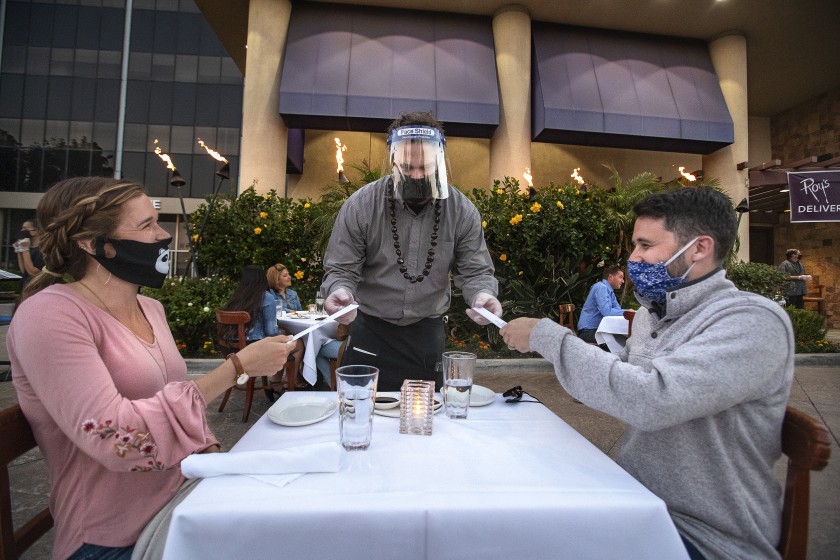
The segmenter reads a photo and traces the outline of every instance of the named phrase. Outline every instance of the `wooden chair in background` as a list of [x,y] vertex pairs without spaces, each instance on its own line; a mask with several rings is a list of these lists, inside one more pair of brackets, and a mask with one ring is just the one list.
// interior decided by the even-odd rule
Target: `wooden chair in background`
[[825,318],[827,317],[825,300],[824,295],[824,285],[820,284],[809,286],[809,290],[807,295],[803,297],[803,302],[806,309],[809,303],[816,304],[816,311]]
[[14,530],[11,505],[11,487],[8,466],[11,462],[30,450],[36,448],[37,444],[30,426],[19,405],[16,404],[0,412],[0,472],[0,560],[15,560],[42,536],[53,527],[53,519],[47,507],[39,511],[21,527],[16,531]]
[[559,313],[558,322],[563,326],[569,328],[577,336],[574,319],[575,304],[569,303],[565,303],[563,304],[559,304]]
[[336,340],[342,341],[342,343],[337,354],[337,357],[329,360],[331,376],[330,386],[331,390],[336,391],[336,370],[341,362],[342,357],[349,340],[349,335],[350,329],[349,325],[339,324],[337,328]]
[[782,432],[782,452],[788,457],[788,461],[782,518],[782,532],[778,549],[784,560],[805,560],[807,552],[809,515],[810,471],[820,471],[828,464],[831,450],[831,438],[827,429],[823,424],[798,409],[788,406],[783,423]]
[[[246,347],[246,337],[245,326],[250,320],[250,314],[244,311],[226,311],[218,309],[215,311],[216,317],[216,344],[224,357]],[[274,390],[267,376],[252,376],[243,386],[235,385],[226,391],[219,407],[219,412],[223,411],[234,388],[245,391],[245,404],[243,412],[242,422],[247,422],[249,417],[255,390],[264,390],[270,401],[274,401]],[[230,332],[230,327],[236,327],[237,334],[235,340],[227,334]],[[293,373],[291,383],[293,391],[295,375]],[[261,385],[256,385],[257,377],[261,380]],[[287,363],[287,379],[289,376]]]
[[631,337],[632,329],[632,324],[636,311],[631,309],[623,311],[623,316],[628,322],[628,331],[627,338]]

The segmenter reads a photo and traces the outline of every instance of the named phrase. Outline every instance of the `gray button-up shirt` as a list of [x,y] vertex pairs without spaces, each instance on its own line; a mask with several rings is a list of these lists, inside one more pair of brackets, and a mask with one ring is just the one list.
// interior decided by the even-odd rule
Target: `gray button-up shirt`
[[[422,282],[410,283],[399,270],[391,228],[387,195],[392,178],[388,176],[363,187],[347,199],[338,215],[324,259],[325,274],[321,287],[321,292],[327,295],[342,287],[354,294],[362,312],[399,325],[408,325],[425,318],[442,316],[448,309],[451,301],[450,273],[469,306],[480,291],[497,296],[498,288],[491,259],[485,243],[480,214],[471,201],[454,187],[450,187],[448,198],[441,201],[441,213],[436,250],[430,273]],[[418,215],[396,200],[395,214],[402,255],[409,274],[415,276],[423,272],[428,254],[434,220],[434,203],[429,203]]]

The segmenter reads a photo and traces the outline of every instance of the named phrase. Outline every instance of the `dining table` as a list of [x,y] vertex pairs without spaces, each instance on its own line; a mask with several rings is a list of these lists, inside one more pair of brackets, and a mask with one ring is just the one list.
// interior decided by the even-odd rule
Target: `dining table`
[[[340,461],[337,472],[311,472],[274,485],[271,477],[230,473],[203,479],[173,511],[162,557],[173,560],[216,558],[289,558],[359,560],[394,558],[402,560],[477,558],[484,560],[539,559],[687,558],[685,548],[663,502],[555,414],[538,402],[509,402],[492,391],[484,406],[470,407],[467,419],[448,419],[444,413],[434,414],[431,435],[399,434],[399,415],[373,416],[371,446],[365,451],[339,451]],[[228,453],[246,453],[263,450],[291,451],[315,444],[338,441],[339,423],[335,392],[286,392]],[[271,413],[274,407],[300,406],[325,398],[331,412],[311,423],[280,425]]]
[[277,317],[278,326],[290,335],[295,335],[315,325],[320,327],[304,335],[305,348],[302,371],[302,376],[309,384],[314,386],[317,381],[318,375],[316,359],[322,345],[336,338],[338,323],[328,319],[326,315],[316,314],[317,315],[278,312]]
[[629,321],[622,316],[605,316],[600,322],[595,334],[595,339],[598,344],[606,344],[609,349],[612,353],[618,353],[624,348],[629,330]]

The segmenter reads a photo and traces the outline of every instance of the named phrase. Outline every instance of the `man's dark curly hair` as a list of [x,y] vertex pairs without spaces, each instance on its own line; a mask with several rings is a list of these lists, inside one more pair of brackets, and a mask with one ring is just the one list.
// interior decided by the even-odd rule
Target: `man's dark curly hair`
[[731,202],[723,193],[708,187],[686,187],[669,192],[650,195],[636,204],[633,209],[636,216],[663,219],[665,229],[675,234],[679,243],[684,244],[699,235],[707,235],[715,239],[715,258],[719,263],[723,262],[728,252],[734,243],[737,235],[737,223]]
[[388,133],[397,128],[405,126],[418,125],[432,127],[438,129],[442,134],[444,133],[443,124],[435,118],[433,114],[429,112],[409,112],[402,114],[390,124],[387,130]]

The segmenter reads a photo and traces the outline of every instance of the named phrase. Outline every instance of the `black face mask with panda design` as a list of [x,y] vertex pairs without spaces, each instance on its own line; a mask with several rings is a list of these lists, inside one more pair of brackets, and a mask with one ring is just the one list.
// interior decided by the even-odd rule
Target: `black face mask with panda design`
[[[172,237],[153,243],[148,243],[132,240],[98,238],[95,245],[96,252],[93,258],[104,268],[115,276],[127,282],[153,288],[160,288],[169,272],[169,247]],[[106,257],[105,244],[111,245],[116,253],[111,257]]]

